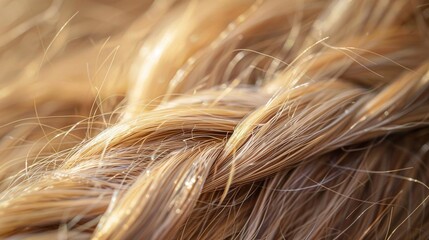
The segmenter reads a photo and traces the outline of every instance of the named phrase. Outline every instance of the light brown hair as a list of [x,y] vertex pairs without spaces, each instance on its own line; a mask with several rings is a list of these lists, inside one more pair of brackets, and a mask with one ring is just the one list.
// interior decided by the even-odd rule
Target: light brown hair
[[365,239],[429,239],[429,212],[427,207],[429,196],[429,2],[424,0],[215,0],[109,1],[11,0],[0,3],[0,100],[0,237],[11,239]]

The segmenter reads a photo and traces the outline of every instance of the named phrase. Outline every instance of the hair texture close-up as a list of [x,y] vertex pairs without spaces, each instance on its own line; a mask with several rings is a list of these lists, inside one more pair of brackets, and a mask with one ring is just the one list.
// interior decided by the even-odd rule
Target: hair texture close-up
[[2,0],[0,7],[0,239],[217,239],[429,239],[429,0],[66,0]]

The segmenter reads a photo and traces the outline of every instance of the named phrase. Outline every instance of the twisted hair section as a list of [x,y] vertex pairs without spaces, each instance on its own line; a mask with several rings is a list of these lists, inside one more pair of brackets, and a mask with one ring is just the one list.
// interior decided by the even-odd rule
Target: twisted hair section
[[0,59],[0,237],[7,239],[342,239],[429,239],[429,53],[429,1],[372,0],[358,1],[328,0],[242,0],[196,1],[176,0],[154,1],[77,1],[43,0],[33,4],[23,0],[0,2],[1,20]]

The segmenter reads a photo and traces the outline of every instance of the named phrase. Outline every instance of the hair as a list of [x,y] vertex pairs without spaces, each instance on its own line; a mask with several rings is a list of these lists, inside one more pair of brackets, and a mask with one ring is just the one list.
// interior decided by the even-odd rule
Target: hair
[[114,1],[8,0],[0,4],[0,238],[15,239],[377,239],[429,239],[429,11],[429,1],[425,0],[210,0]]

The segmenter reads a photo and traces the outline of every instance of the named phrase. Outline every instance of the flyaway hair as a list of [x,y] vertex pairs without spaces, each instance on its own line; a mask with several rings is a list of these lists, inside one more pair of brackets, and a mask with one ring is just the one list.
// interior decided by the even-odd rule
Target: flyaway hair
[[0,239],[297,239],[429,239],[429,0],[129,0],[119,1],[83,0],[4,0],[0,5]]

